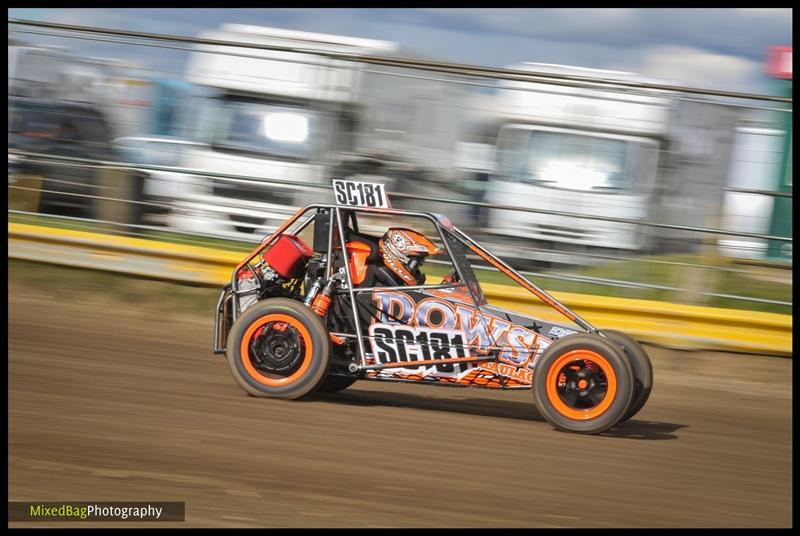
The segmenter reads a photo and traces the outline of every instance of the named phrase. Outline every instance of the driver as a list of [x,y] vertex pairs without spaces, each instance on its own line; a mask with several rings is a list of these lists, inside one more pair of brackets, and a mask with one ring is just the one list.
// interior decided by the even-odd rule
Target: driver
[[[425,281],[425,275],[420,269],[428,255],[437,255],[442,251],[422,234],[410,229],[394,227],[388,229],[379,242],[379,249],[381,258],[386,269],[380,271],[394,280],[394,286],[409,285],[422,285]],[[386,284],[390,284],[387,280]]]
[[[420,269],[428,255],[438,255],[442,251],[422,234],[407,228],[392,227],[387,230],[380,239],[356,233],[351,231],[347,247],[350,252],[348,263],[352,282],[357,287],[396,287],[424,285],[426,276]],[[333,301],[334,313],[331,317],[335,331],[352,331],[349,318],[352,318],[351,306],[338,299]],[[370,310],[375,308],[374,303],[371,307],[359,308],[358,315],[359,319],[366,327],[378,317]]]

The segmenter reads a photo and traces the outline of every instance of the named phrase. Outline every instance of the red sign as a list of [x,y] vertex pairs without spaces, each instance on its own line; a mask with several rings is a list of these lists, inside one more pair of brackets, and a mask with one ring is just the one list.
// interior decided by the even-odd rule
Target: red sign
[[773,46],[768,49],[766,71],[769,76],[777,78],[792,79],[792,46]]

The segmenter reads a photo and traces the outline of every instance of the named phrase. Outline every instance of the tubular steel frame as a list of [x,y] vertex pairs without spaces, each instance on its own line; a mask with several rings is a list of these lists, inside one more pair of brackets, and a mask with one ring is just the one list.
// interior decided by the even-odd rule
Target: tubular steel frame
[[[430,221],[436,229],[461,283],[465,285],[469,283],[447,240],[445,233],[449,234],[474,253],[506,275],[529,292],[557,311],[586,332],[602,335],[595,327],[523,275],[483,247],[456,226],[447,227],[433,213],[393,209],[382,209],[324,204],[310,204],[300,209],[274,232],[265,239],[239,264],[235,267],[231,276],[230,291],[232,306],[232,323],[239,316],[238,303],[237,273],[244,268],[251,270],[258,284],[256,290],[262,287],[258,276],[250,266],[251,262],[258,257],[297,221],[312,209],[317,211],[304,220],[294,232],[300,232],[318,218],[322,210],[326,210],[329,224],[325,274],[327,278],[332,277],[336,269],[336,263],[333,256],[333,239],[334,227],[338,228],[338,239],[343,246],[347,241],[345,233],[346,215],[361,213],[417,217]],[[346,253],[343,247],[343,272],[352,311],[359,354],[359,364],[355,372],[388,368],[399,365],[367,365],[363,331],[359,321],[356,298],[358,294],[377,289],[387,289],[408,290],[428,288],[449,288],[453,286],[449,284],[423,285],[396,287],[376,287],[354,288],[346,257]],[[227,284],[218,301],[215,323],[214,353],[224,353],[225,349],[221,347],[221,341],[227,339],[227,333],[221,333],[219,322],[222,313],[222,321],[226,323],[225,312]],[[457,358],[437,360],[437,363],[492,361],[490,355],[473,358]],[[473,294],[469,292],[474,307],[481,312],[481,305]],[[483,315],[478,315],[484,323]]]

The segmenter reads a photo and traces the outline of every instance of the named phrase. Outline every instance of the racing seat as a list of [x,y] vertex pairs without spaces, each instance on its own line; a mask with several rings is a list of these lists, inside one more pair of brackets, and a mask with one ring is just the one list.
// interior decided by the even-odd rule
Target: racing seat
[[346,247],[348,254],[348,265],[354,286],[360,287],[383,286],[401,286],[405,284],[397,278],[383,263],[378,244],[379,238],[358,233],[348,229],[346,233],[347,240]]
[[[380,253],[379,238],[355,232],[349,228],[345,230],[347,257],[346,263],[355,287],[388,287],[403,286],[404,282],[386,267]],[[331,327],[334,331],[352,332],[354,328],[352,322],[352,310],[349,302],[341,299],[345,295],[338,295],[331,305],[331,309],[333,313],[330,317]],[[374,304],[367,300],[368,305],[360,302],[358,308],[359,322],[365,327],[377,318]],[[343,262],[341,255],[336,265],[341,267]],[[338,244],[335,249],[340,250]]]

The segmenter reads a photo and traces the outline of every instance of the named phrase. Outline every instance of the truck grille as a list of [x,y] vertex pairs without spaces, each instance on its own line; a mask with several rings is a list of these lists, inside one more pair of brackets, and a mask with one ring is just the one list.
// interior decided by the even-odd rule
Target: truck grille
[[279,190],[267,185],[262,186],[258,185],[248,185],[215,180],[212,183],[212,191],[215,196],[266,203],[288,206],[292,206],[293,202],[293,194],[284,190]]
[[229,214],[228,216],[231,221],[234,222],[234,227],[238,232],[250,234],[254,233],[258,227],[262,226],[266,222],[265,218],[256,217],[238,214]]
[[531,231],[540,235],[555,238],[584,239],[589,238],[592,236],[584,230],[579,228],[553,225],[535,224],[530,226]]

